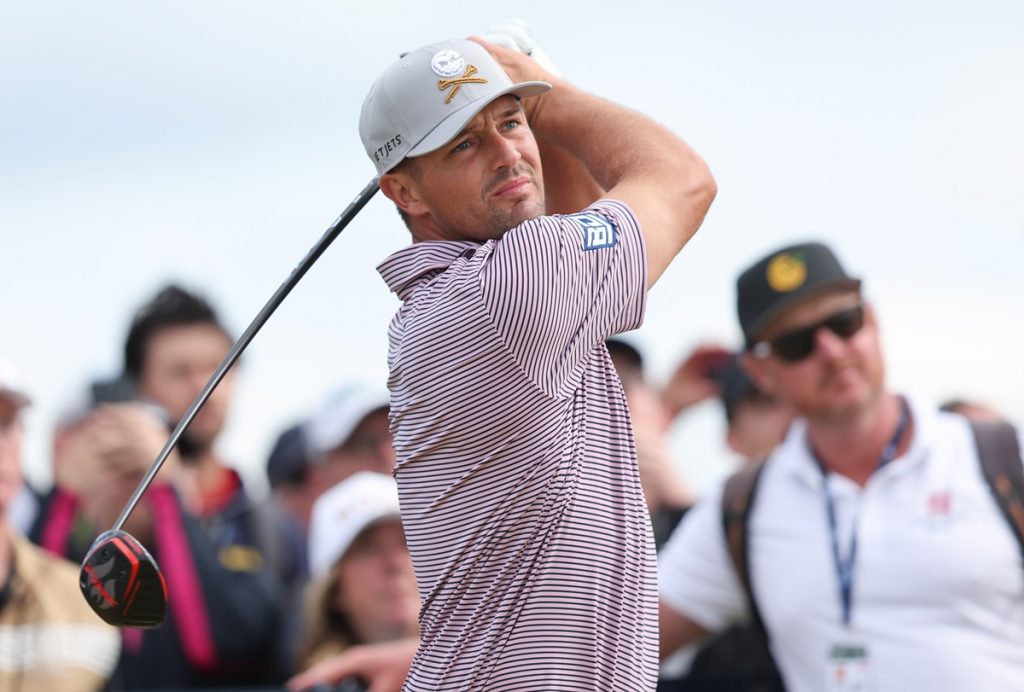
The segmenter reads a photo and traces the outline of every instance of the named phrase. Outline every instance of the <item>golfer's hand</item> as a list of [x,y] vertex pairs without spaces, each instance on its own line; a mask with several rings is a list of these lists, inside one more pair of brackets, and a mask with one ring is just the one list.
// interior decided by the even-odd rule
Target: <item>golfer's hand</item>
[[533,38],[529,24],[521,19],[510,19],[490,27],[486,33],[481,36],[486,42],[524,53],[532,58],[543,68],[552,74],[561,77],[562,73],[546,53]]
[[[485,47],[503,69],[514,84],[527,81],[542,81],[554,84],[560,81],[557,76],[543,67],[528,55],[519,50],[515,50],[489,42],[479,36],[473,36],[469,38]],[[528,122],[533,123],[539,108],[544,100],[544,94],[539,96],[523,99],[521,103],[527,116]]]
[[318,684],[334,684],[348,677],[356,677],[368,684],[368,692],[400,692],[419,643],[419,639],[402,639],[394,642],[353,647],[339,656],[317,664],[288,681],[286,689],[296,692],[307,690]]

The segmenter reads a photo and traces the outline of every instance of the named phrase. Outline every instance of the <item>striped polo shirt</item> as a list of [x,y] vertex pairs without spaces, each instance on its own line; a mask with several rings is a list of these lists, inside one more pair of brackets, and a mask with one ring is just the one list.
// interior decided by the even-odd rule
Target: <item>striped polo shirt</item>
[[392,255],[378,270],[403,303],[389,327],[391,412],[403,522],[422,598],[421,642],[405,690],[652,690],[657,674],[657,586],[652,534],[641,487],[626,401],[603,340],[641,325],[646,298],[646,256],[638,220],[624,204],[604,199],[580,214],[535,218],[486,243],[451,241],[417,243]]

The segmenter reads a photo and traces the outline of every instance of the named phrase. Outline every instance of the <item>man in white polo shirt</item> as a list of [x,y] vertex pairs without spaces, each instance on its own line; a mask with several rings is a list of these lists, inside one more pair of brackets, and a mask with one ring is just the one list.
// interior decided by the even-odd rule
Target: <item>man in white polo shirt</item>
[[[789,692],[914,690],[1010,692],[1024,686],[1024,573],[1021,550],[981,474],[973,435],[965,419],[886,390],[876,314],[827,246],[811,242],[780,249],[753,265],[738,279],[738,311],[747,346],[742,362],[760,389],[792,407],[800,416],[763,468],[747,525],[747,552],[752,593]],[[723,527],[720,493],[712,493],[692,510],[660,556],[661,632],[663,654],[747,615],[748,602],[730,558]]]
[[603,340],[641,325],[647,291],[699,226],[716,191],[703,161],[673,133],[644,116],[580,91],[521,53],[462,39],[432,44],[404,55],[377,79],[363,105],[359,130],[385,195],[397,205],[415,243],[384,261],[379,272],[403,302],[389,329],[391,414],[402,515],[423,601],[420,645],[405,684],[407,690],[650,690],[655,684],[657,665],[657,595],[653,543],[638,472],[625,399]]

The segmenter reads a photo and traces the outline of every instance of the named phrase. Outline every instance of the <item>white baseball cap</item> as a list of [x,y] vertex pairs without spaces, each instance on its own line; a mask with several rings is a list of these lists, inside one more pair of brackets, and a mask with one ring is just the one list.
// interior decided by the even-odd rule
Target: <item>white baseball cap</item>
[[482,45],[466,39],[453,39],[425,46],[406,54],[386,69],[374,83],[364,101],[359,122],[359,133],[364,146],[379,175],[391,170],[405,158],[427,154],[439,148],[456,136],[476,114],[498,97],[508,94],[524,97],[536,96],[549,90],[552,85],[542,81],[530,81],[513,84],[505,72]]
[[364,471],[355,474],[337,484],[320,496],[313,504],[308,544],[310,573],[315,578],[327,574],[331,568],[347,551],[358,536],[371,525],[386,519],[400,519],[400,511],[397,485],[393,478],[387,475],[369,471]]
[[305,424],[305,434],[309,459],[315,462],[325,454],[339,447],[345,443],[359,424],[372,412],[388,409],[389,399],[387,392],[362,384],[353,384],[330,394]]
[[16,409],[20,409],[31,404],[31,398],[19,374],[9,362],[0,355],[0,396],[7,399],[12,402]]

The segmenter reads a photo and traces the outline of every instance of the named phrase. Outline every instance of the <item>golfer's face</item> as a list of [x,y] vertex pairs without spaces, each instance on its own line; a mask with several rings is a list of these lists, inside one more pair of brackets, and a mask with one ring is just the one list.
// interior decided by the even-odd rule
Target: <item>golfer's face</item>
[[518,99],[505,95],[489,104],[450,142],[438,150],[416,158],[414,180],[424,202],[446,238],[483,240],[499,237],[512,228],[544,213],[543,183],[538,148]]

